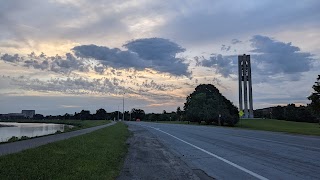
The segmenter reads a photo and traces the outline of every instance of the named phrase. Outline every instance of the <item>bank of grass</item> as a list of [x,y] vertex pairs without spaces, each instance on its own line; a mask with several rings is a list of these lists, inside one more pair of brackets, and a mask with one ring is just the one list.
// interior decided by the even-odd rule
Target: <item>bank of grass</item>
[[38,147],[39,148],[30,149],[14,154],[4,156],[0,156],[0,177],[2,180],[7,179],[115,179],[119,174],[128,147],[125,140],[129,137],[129,132],[126,125],[122,123],[117,123],[117,124],[83,135]]
[[241,119],[239,123],[235,126],[237,127],[249,129],[262,130],[268,131],[283,132],[291,133],[295,134],[314,135],[320,136],[320,127],[318,123],[314,123],[296,122],[280,120],[268,119]]
[[[241,119],[235,127],[237,128],[241,128],[257,130],[271,131],[278,132],[283,132],[295,134],[314,135],[320,136],[320,126],[318,123],[314,123],[296,122],[280,120],[268,119]],[[178,121],[155,121],[158,123],[179,124],[200,125],[208,125],[204,122],[200,122],[202,123],[200,124],[196,122]],[[209,126],[213,126],[215,125],[211,125]]]
[[[62,124],[71,125],[74,127],[65,126],[63,132],[59,131],[53,134],[44,135],[44,136],[48,136],[52,135],[57,134],[68,132],[82,129],[87,128],[98,126],[110,123],[112,121],[108,120],[20,120],[16,121],[9,121],[11,122],[30,123],[47,123]],[[0,144],[9,143],[19,141],[36,138],[40,137],[44,137],[42,136],[38,136],[32,137],[22,136],[21,138],[15,137],[17,136],[12,136],[8,141],[4,142],[0,142]],[[9,126],[5,126],[3,127],[7,127]]]

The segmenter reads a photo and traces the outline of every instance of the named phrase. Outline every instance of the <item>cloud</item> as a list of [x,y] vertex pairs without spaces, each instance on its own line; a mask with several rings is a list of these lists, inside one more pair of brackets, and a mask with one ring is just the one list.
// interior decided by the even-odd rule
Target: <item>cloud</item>
[[170,84],[170,85],[163,84],[159,84],[157,83],[153,80],[152,79],[149,83],[149,80],[146,80],[140,85],[145,88],[158,90],[161,91],[166,91],[176,89],[178,89],[178,87]]
[[28,67],[32,67],[36,69],[39,69],[44,70],[49,68],[49,62],[47,60],[40,62],[36,60],[27,60],[25,61],[24,62],[24,66]]
[[230,51],[231,47],[231,46],[222,45],[221,47],[221,51],[226,51],[226,52]]
[[75,46],[72,50],[77,57],[84,58],[91,58],[99,61],[100,63],[110,67],[127,69],[132,68],[139,70],[145,70],[146,68],[150,68],[163,73],[168,73],[175,76],[183,76],[181,75],[189,76],[188,68],[189,64],[183,62],[183,59],[176,57],[178,53],[184,52],[186,50],[177,44],[167,39],[157,38],[145,38],[141,39],[133,40],[123,45],[125,47],[129,50],[124,51],[117,48],[111,49],[107,47],[94,45],[89,45]]
[[243,42],[237,39],[232,39],[231,42],[231,44],[235,45],[236,44],[242,43]]
[[83,60],[79,59],[76,59],[72,54],[68,53],[66,53],[66,57],[64,58],[63,58],[59,56],[51,57],[51,61],[52,59],[50,70],[56,72],[69,73],[74,70],[77,70],[83,72],[88,72],[90,67],[89,65],[85,64]]
[[[319,27],[319,21],[320,13],[319,9],[320,5],[320,1],[315,0],[311,0],[306,3],[302,1],[295,1],[291,3],[287,1],[234,1],[230,0],[222,1],[203,0],[200,5],[198,1],[193,0],[183,3],[176,3],[173,9],[174,12],[170,13],[166,19],[166,23],[157,30],[166,37],[178,39],[190,45],[201,45],[233,36],[241,36],[245,34],[256,34],[260,32],[278,32],[284,29],[296,29],[299,23],[302,31],[304,26],[310,27],[311,26]],[[267,14],[263,12],[266,11],[271,12]]]
[[[107,78],[91,79],[83,77],[77,78],[52,78],[48,80],[42,80],[38,78],[32,78],[24,76],[15,77],[7,76],[3,78],[11,79],[11,84],[18,87],[22,90],[33,91],[44,93],[48,93],[52,94],[57,93],[62,93],[66,95],[98,95],[118,96],[123,94],[123,92],[131,96],[144,98],[155,102],[181,100],[181,97],[177,97],[166,93],[167,90],[171,90],[178,87],[168,84],[159,84],[154,81],[145,81],[141,84],[135,84],[135,86],[131,87],[126,86],[127,82],[121,79],[115,78]],[[156,92],[152,91],[156,89]]]
[[291,76],[292,80],[300,80],[301,73],[309,71],[312,68],[314,60],[313,55],[307,52],[301,52],[300,48],[291,44],[293,43],[287,43],[278,41],[266,36],[256,35],[251,38],[250,42],[254,49],[250,51],[253,52],[252,61],[257,69],[259,74],[264,75],[287,74]]
[[[251,53],[251,60],[252,72],[254,80],[253,81],[257,83],[260,82],[265,82],[269,80],[273,80],[286,81],[286,80],[295,81],[299,80],[303,72],[307,72],[311,70],[315,61],[312,54],[307,52],[301,52],[300,48],[289,43],[282,42],[278,41],[266,36],[256,35],[250,39],[251,47],[254,48],[250,51]],[[232,75],[237,75],[237,68],[238,64],[237,59],[238,59],[237,55],[224,56],[220,54],[212,54],[209,58],[199,57],[195,58],[198,66],[213,68],[215,69],[216,73],[220,74],[224,77],[229,77]],[[222,46],[222,47],[226,48],[226,46]]]
[[[68,74],[73,71],[76,70],[83,72],[88,72],[91,67],[90,65],[85,63],[85,60],[76,58],[70,53],[66,53],[65,57],[62,57],[58,55],[54,56],[48,57],[43,53],[42,53],[38,56],[33,52],[26,57],[21,57],[17,54],[13,55],[8,54],[4,54],[0,59],[6,62],[11,62],[16,64],[19,65],[31,68],[45,70],[52,71],[58,73]],[[98,69],[96,69],[100,71],[102,70]]]
[[196,58],[197,64],[197,66],[201,66],[205,67],[214,68],[216,73],[221,75],[226,78],[231,76],[232,74],[236,74],[237,66],[237,57],[236,55],[232,56],[224,56],[220,54],[214,55],[216,54],[213,54],[207,59],[203,57],[199,59],[199,57]]
[[17,54],[11,55],[6,53],[7,54],[3,54],[5,55],[1,56],[0,60],[1,59],[4,61],[11,62],[15,63],[13,62],[18,62],[22,60],[22,58]]
[[90,45],[80,45],[82,46],[77,46],[72,49],[72,50],[77,57],[84,58],[91,58],[97,60],[102,64],[108,66],[116,68],[122,68],[126,69],[131,68],[135,68],[139,70],[142,70],[147,67],[151,64],[142,59],[138,57],[139,56],[135,53],[130,51],[123,51],[117,48],[110,49],[110,48],[104,46]]

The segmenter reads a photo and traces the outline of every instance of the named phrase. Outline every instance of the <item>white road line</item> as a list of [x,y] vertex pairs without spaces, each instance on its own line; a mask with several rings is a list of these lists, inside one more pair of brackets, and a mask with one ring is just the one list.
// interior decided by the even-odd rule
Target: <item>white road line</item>
[[199,147],[186,141],[179,138],[166,132],[159,129],[160,128],[154,128],[156,127],[142,125],[142,126],[149,127],[156,130],[168,135],[178,140],[195,148],[199,150],[216,158],[232,166],[249,174],[261,180],[268,180],[268,178],[262,176],[247,169],[230,161],[223,158],[206,150]]

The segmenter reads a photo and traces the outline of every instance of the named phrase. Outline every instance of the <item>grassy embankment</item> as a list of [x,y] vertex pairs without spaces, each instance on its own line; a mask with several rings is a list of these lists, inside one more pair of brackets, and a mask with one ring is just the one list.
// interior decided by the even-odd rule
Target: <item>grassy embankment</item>
[[[46,123],[63,124],[72,125],[73,127],[66,126],[64,127],[64,131],[62,132],[59,131],[55,133],[56,134],[73,131],[96,126],[107,124],[111,122],[110,120],[18,120],[14,121],[9,121],[11,122],[30,123]],[[0,144],[8,143],[18,141],[35,138],[39,137],[43,137],[41,136],[31,137],[23,136],[20,138],[13,136],[8,141],[4,142],[0,142]],[[48,134],[43,136],[49,136],[54,134]],[[10,122],[8,121],[0,121],[3,122]],[[4,127],[2,126],[0,126],[0,127]]]
[[[241,119],[239,123],[235,126],[237,128],[241,128],[257,130],[272,131],[277,132],[284,132],[296,134],[312,135],[316,135],[320,136],[320,125],[317,123],[312,123],[296,122],[280,120],[268,119]],[[180,124],[187,124],[189,123],[186,121],[156,121],[159,123]],[[200,124],[194,122],[190,122],[189,124],[192,125],[198,125]],[[206,125],[204,121],[199,125]]]
[[314,123],[296,122],[280,120],[268,119],[241,119],[241,120],[237,125],[236,127],[244,128],[249,129],[263,130],[267,131],[284,132],[296,134],[312,135],[316,135],[320,136],[320,127],[318,123]]
[[122,123],[118,123],[115,125],[98,130],[91,133],[75,137],[70,139],[48,144],[40,147],[23,151],[19,153],[4,156],[0,156],[0,179],[115,179],[119,174],[127,149],[126,140],[129,136],[129,132],[126,125]]

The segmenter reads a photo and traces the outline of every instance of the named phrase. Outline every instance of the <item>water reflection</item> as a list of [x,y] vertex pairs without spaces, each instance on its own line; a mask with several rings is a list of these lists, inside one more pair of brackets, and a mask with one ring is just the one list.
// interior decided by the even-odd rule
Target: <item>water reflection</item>
[[23,136],[31,137],[40,136],[51,134],[53,134],[59,131],[63,132],[64,130],[64,126],[66,125],[60,124],[55,124],[35,123],[8,123],[0,122],[0,125],[12,125],[15,127],[0,127],[0,142],[4,142],[7,141],[13,136],[20,138]]

